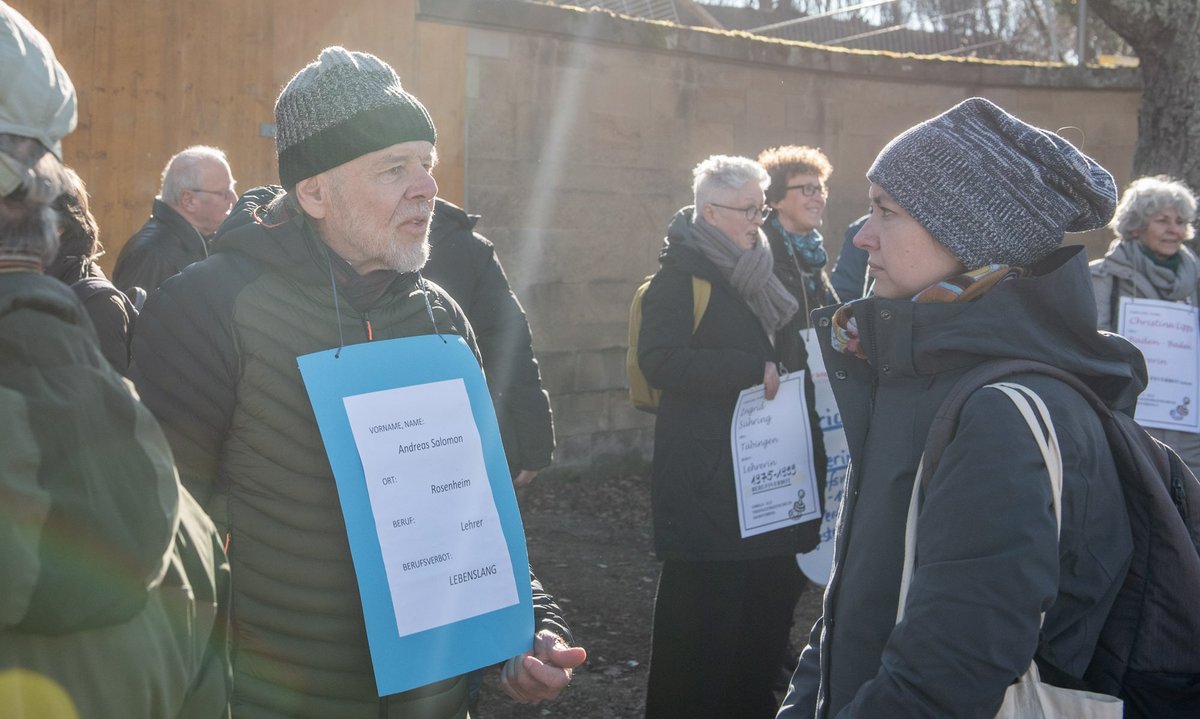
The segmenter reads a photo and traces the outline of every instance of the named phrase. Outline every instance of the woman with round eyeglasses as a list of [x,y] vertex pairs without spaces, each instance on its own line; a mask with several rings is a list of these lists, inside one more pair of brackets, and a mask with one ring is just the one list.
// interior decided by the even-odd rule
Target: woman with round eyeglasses
[[[739,392],[762,383],[769,400],[779,391],[778,356],[771,337],[795,315],[799,304],[774,275],[772,251],[762,231],[767,173],[749,157],[712,156],[694,168],[694,206],[681,209],[670,222],[660,268],[643,296],[638,362],[650,385],[663,391],[656,416],[652,487],[655,550],[663,564],[655,605],[645,717],[773,719],[778,705],[772,687],[783,657],[794,605],[803,581],[793,555],[815,547],[820,520],[741,538],[729,433]],[[710,297],[695,327],[694,276],[710,285]]]
[[792,329],[798,332],[808,327],[809,313],[813,310],[839,301],[825,270],[828,258],[820,231],[828,194],[827,183],[833,168],[828,158],[820,149],[807,146],[788,145],[768,149],[759,154],[758,160],[771,176],[771,183],[766,192],[766,198],[773,211],[764,225],[764,231],[770,241],[776,263],[776,273],[801,304],[801,311],[796,317]]
[[[1090,263],[1099,327],[1111,331],[1120,331],[1120,299],[1126,297],[1179,302],[1194,306],[1200,305],[1200,262],[1195,254],[1185,243],[1195,237],[1196,197],[1187,186],[1166,176],[1142,177],[1131,183],[1122,196],[1110,226],[1116,235],[1104,258]],[[1176,450],[1194,473],[1200,474],[1200,434],[1167,429],[1147,428],[1151,434]],[[1185,341],[1196,342],[1189,335]]]
[[[816,393],[810,363],[811,334],[810,313],[814,310],[840,301],[825,270],[828,259],[821,231],[828,192],[827,183],[833,170],[830,160],[820,149],[808,146],[786,145],[763,150],[756,158],[770,176],[771,182],[766,191],[766,199],[772,211],[763,228],[773,254],[776,276],[798,302],[800,308],[790,321],[775,334],[775,346],[782,365],[790,372],[807,371],[804,380],[806,396],[809,400],[814,459],[818,475],[824,476],[828,472],[824,436],[816,406]],[[785,686],[799,659],[795,649],[789,642],[778,683]]]

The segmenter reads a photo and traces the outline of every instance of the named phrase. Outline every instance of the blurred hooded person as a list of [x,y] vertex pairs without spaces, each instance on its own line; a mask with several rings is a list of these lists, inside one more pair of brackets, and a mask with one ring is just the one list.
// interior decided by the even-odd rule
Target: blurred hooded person
[[168,444],[153,417],[101,353],[91,320],[70,288],[42,272],[57,256],[60,238],[53,202],[72,182],[61,164],[61,138],[75,127],[75,93],[46,40],[21,16],[0,1],[0,428],[0,672],[0,713],[5,717],[139,717],[227,717],[230,680],[227,646],[228,570],[219,537],[210,520],[180,485]]

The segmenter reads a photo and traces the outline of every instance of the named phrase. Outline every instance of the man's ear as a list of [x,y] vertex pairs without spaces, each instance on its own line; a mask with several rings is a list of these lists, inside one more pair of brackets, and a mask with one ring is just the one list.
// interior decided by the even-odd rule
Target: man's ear
[[324,219],[328,211],[330,199],[330,193],[324,181],[325,175],[321,174],[302,180],[296,184],[294,194],[305,214],[314,219],[319,220]]
[[194,212],[198,204],[199,199],[197,194],[188,189],[185,189],[180,192],[179,199],[179,209],[181,213],[188,217],[194,216]]

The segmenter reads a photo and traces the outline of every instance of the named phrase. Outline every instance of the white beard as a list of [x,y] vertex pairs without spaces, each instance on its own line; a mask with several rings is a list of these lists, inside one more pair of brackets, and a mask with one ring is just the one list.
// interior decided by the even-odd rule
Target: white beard
[[427,237],[419,244],[408,244],[400,243],[393,246],[388,253],[385,260],[389,268],[402,273],[415,272],[423,268],[428,260],[430,252],[430,244]]
[[[404,273],[419,271],[426,263],[430,253],[428,237],[431,222],[427,224],[424,237],[418,242],[401,240],[390,226],[380,227],[369,222],[363,216],[339,214],[336,218],[327,218],[322,224],[322,232],[351,240],[359,251],[354,254],[368,258],[373,264],[378,263],[391,270]],[[344,207],[349,204],[343,196],[341,188],[334,184],[334,202]],[[415,206],[427,215],[431,213],[431,202],[422,200]]]

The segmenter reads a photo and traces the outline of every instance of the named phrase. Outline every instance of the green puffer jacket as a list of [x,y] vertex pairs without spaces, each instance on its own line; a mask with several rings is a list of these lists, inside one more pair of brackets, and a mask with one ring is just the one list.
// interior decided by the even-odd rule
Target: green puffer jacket
[[[167,281],[146,303],[134,342],[131,376],[172,442],[184,482],[229,531],[229,554],[234,578],[234,715],[240,717],[463,717],[466,711],[465,678],[459,677],[381,700],[377,697],[357,585],[336,486],[296,360],[298,356],[347,344],[429,334],[435,331],[462,335],[479,357],[473,334],[458,305],[434,284],[422,293],[416,275],[381,272],[359,277],[327,250],[297,216],[270,217],[245,200],[214,241],[213,256]],[[534,600],[541,626],[569,638],[552,602],[534,583]],[[264,189],[247,194],[267,202],[277,190]],[[339,274],[336,304],[330,278]]]
[[0,695],[11,697],[14,689],[25,692],[24,705],[6,704],[0,712],[7,717],[64,716],[48,704],[56,696],[69,702],[79,717],[226,717],[231,679],[226,642],[229,598],[228,568],[217,532],[205,514],[179,484],[168,445],[153,417],[102,355],[90,320],[69,287],[54,279],[30,272],[0,272],[0,578]]

